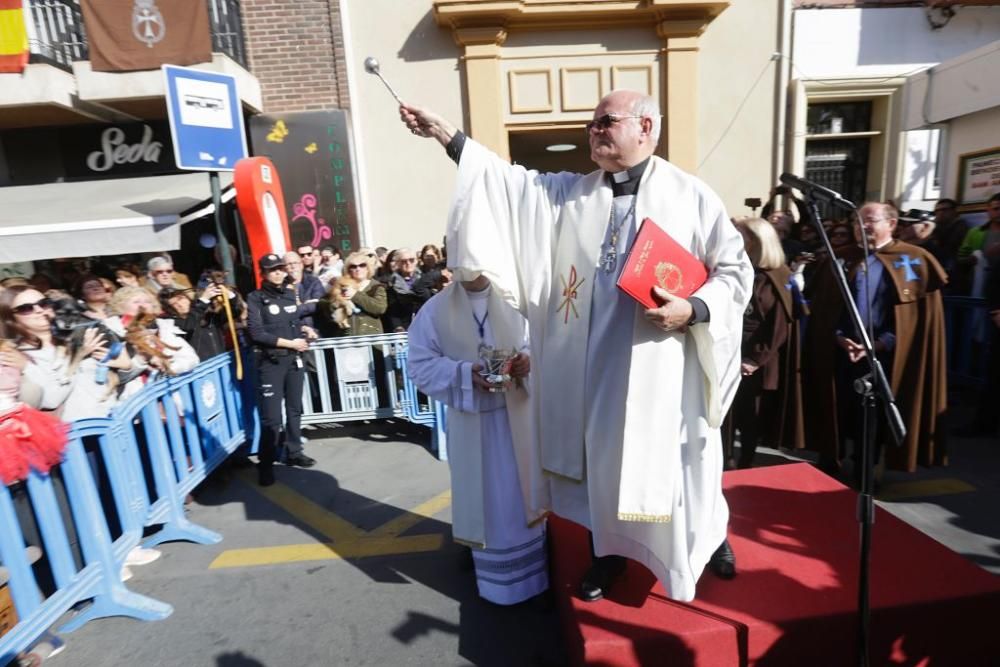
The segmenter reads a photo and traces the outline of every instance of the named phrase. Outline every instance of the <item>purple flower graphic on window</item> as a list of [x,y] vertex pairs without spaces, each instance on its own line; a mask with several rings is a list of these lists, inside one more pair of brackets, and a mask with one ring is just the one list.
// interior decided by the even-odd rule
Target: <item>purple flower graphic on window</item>
[[309,245],[319,246],[323,239],[328,239],[332,237],[332,230],[326,223],[325,219],[317,217],[317,198],[314,194],[306,193],[292,207],[293,217],[292,222],[302,219],[306,220],[312,225],[313,233],[313,238]]

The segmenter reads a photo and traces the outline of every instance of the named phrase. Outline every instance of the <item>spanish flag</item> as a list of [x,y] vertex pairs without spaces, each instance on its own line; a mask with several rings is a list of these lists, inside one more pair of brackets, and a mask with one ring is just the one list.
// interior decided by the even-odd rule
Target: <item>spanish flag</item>
[[22,0],[0,0],[0,73],[21,73],[28,62],[29,54],[29,47]]

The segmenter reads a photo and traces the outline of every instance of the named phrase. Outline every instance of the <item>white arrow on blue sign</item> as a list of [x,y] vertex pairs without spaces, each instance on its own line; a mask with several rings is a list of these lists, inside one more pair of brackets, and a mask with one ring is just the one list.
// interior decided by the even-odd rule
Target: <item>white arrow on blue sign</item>
[[248,155],[242,108],[237,92],[235,78],[229,75],[163,64],[169,120],[177,168],[184,170],[213,171],[233,171],[237,161]]

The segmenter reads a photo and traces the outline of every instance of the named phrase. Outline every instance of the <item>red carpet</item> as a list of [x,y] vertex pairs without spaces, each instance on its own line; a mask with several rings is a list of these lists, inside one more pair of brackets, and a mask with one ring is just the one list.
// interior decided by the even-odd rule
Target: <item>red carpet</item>
[[[569,653],[575,665],[650,665],[723,667],[748,665],[802,667],[855,665],[859,526],[855,518],[856,494],[806,463],[727,472],[723,483],[731,512],[730,541],[737,555],[738,575],[733,581],[721,581],[707,571],[699,581],[697,599],[690,605],[667,600],[662,587],[645,568],[633,562],[607,599],[588,605],[575,597],[576,586],[590,563],[586,530],[554,517],[549,524],[552,553],[552,582],[558,601]],[[871,601],[871,664],[916,667],[1000,665],[1000,577],[995,577],[885,511],[877,510],[873,533]]]

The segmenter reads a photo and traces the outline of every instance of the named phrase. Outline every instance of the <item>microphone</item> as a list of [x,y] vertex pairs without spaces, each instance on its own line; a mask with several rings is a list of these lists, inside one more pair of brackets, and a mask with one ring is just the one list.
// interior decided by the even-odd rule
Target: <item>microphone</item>
[[804,194],[819,199],[848,210],[854,210],[854,205],[835,191],[789,173],[783,173],[779,178],[780,182],[787,186],[798,190]]

